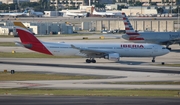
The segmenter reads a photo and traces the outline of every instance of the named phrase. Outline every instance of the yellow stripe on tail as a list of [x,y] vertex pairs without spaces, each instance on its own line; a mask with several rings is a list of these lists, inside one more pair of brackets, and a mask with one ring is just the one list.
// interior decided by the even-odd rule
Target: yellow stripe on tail
[[24,26],[22,22],[14,22],[14,25],[19,27],[27,29],[28,28]]

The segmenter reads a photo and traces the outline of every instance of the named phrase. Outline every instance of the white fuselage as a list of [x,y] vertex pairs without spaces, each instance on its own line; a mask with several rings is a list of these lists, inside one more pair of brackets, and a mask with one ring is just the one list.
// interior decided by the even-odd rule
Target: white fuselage
[[141,35],[137,36],[137,38],[142,38],[145,40],[130,40],[128,39],[132,36],[130,35],[123,35],[122,37],[127,40],[135,42],[138,42],[145,43],[143,42],[148,43],[153,43],[165,45],[168,43],[166,42],[172,42],[172,44],[179,43],[180,43],[180,32],[137,32]]
[[87,14],[85,13],[76,13],[66,12],[66,15],[69,16],[84,17],[86,17]]
[[97,15],[106,16],[114,16],[116,14],[104,12],[96,12],[94,13],[93,14],[93,15]]
[[26,15],[26,13],[0,13],[0,16],[21,16]]
[[153,44],[148,44],[140,43],[136,44],[132,43],[51,43],[43,42],[43,44],[53,55],[58,56],[78,56],[86,56],[86,54],[82,53],[81,53],[79,49],[72,48],[71,45],[75,45],[74,46],[81,49],[92,50],[109,53],[119,53],[120,57],[151,57],[160,56],[169,53],[169,50],[159,45]]
[[93,15],[97,15],[106,16],[115,16],[115,14],[110,12],[97,12],[94,8],[93,13]]

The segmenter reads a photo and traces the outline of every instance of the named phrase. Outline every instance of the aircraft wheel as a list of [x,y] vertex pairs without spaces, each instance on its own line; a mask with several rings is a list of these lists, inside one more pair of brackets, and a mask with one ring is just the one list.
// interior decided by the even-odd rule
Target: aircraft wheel
[[160,64],[164,65],[166,63],[163,62]]
[[91,60],[87,59],[86,58],[86,63],[91,63]]
[[152,60],[153,64],[155,61],[156,60]]
[[95,63],[96,63],[96,59],[95,61],[94,59],[90,62]]

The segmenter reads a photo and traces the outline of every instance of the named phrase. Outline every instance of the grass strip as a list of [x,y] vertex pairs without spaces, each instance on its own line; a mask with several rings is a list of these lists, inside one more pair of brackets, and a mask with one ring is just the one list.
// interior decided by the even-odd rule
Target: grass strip
[[165,66],[176,67],[180,67],[180,64],[165,64],[163,65],[158,65],[161,66]]
[[55,56],[43,54],[34,52],[17,52],[13,53],[9,52],[0,52],[0,58],[81,58],[77,56]]
[[33,72],[16,72],[13,74],[12,74],[9,72],[0,72],[0,81],[20,81],[35,80],[74,80],[89,79],[103,79],[107,77],[99,76],[83,75],[76,75],[60,74],[45,73]]
[[0,42],[0,46],[16,46],[14,42]]
[[180,81],[159,81],[155,82],[108,82],[104,84],[124,84],[137,85],[180,85]]
[[85,90],[81,89],[81,90],[61,89],[30,89],[22,88],[20,89],[0,89],[0,94],[4,95],[8,94],[15,95],[52,95],[69,96],[125,96],[148,97],[180,97],[179,95],[179,91],[177,90],[112,90],[108,89],[104,90],[103,89],[99,90],[98,89],[93,90],[89,89]]
[[13,38],[15,36],[11,35],[0,35],[0,38]]

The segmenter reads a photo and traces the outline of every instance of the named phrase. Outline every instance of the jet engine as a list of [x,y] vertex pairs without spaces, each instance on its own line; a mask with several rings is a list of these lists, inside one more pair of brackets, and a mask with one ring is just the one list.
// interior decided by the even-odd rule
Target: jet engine
[[120,56],[119,53],[109,53],[107,56],[106,54],[104,58],[107,59],[111,60],[112,61],[119,61]]

